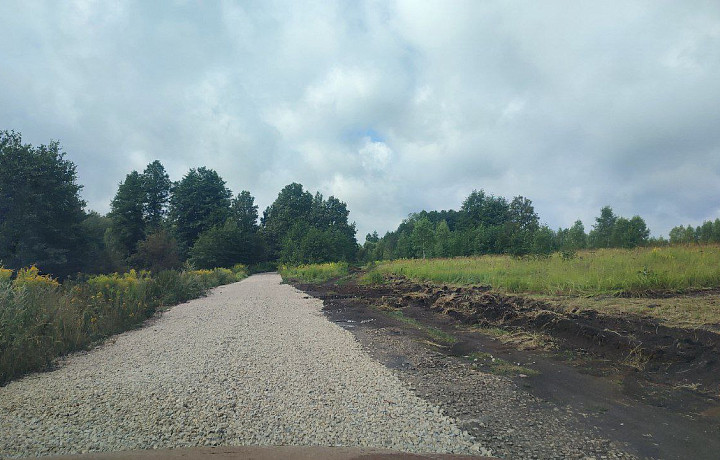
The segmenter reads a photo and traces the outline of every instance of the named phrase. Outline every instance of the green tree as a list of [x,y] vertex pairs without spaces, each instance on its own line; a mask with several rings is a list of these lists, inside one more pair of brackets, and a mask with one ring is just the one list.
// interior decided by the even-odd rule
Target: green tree
[[568,249],[572,249],[577,250],[586,248],[588,243],[588,237],[585,231],[582,221],[576,220],[573,225],[568,231],[567,235],[566,246]]
[[263,248],[256,233],[244,231],[234,220],[229,219],[222,225],[216,226],[202,233],[197,239],[190,251],[190,261],[199,268],[231,267],[236,264],[240,263],[248,265],[259,262],[262,255]]
[[18,268],[35,264],[42,270],[58,276],[65,276],[80,270],[83,264],[82,258],[84,241],[81,225],[85,217],[83,210],[85,204],[78,194],[82,187],[77,184],[76,165],[65,158],[58,142],[53,141],[48,145],[33,146],[29,144],[23,144],[21,133],[2,131],[0,135],[0,259],[7,268]]
[[669,240],[670,244],[678,244],[682,243],[682,237],[684,233],[684,226],[680,225],[682,226],[676,226],[671,229],[669,233]]
[[149,270],[155,273],[165,270],[178,269],[181,265],[177,242],[165,229],[160,229],[155,232],[150,234],[143,240],[137,244],[137,251],[131,258],[132,264],[136,267]]
[[86,240],[85,251],[82,258],[84,262],[81,269],[82,273],[95,274],[110,273],[118,271],[122,271],[122,266],[116,264],[112,251],[106,244],[105,234],[109,231],[111,225],[111,221],[109,217],[103,216],[92,210],[82,222],[82,233]]
[[623,217],[618,217],[614,223],[610,247],[630,248],[633,247],[632,243],[631,226],[630,221]]
[[410,236],[406,233],[400,233],[397,237],[396,244],[392,255],[396,258],[411,258],[416,257],[413,248],[413,243]]
[[492,195],[488,195],[482,190],[473,190],[469,196],[463,201],[460,213],[460,223],[463,228],[469,228],[476,227],[481,225],[486,227],[501,226],[505,224],[508,220],[509,206],[506,199],[502,197],[496,197]]
[[696,232],[698,236],[699,243],[707,244],[713,242],[713,221],[704,221],[702,225],[697,228]]
[[145,194],[143,177],[136,171],[132,171],[119,185],[117,193],[111,203],[111,210],[109,214],[111,221],[110,229],[118,245],[117,249],[124,257],[128,257],[134,253],[138,242],[145,238],[145,226],[144,211]]
[[452,248],[451,245],[451,232],[446,221],[442,220],[436,225],[434,238],[435,242],[434,254],[438,257],[450,257]]
[[[262,230],[268,244],[270,256],[287,263],[309,263],[313,261],[325,261],[354,260],[358,249],[355,225],[348,223],[349,212],[345,203],[331,195],[326,201],[320,193],[312,195],[299,184],[293,183],[283,188],[274,203],[265,210],[262,221]],[[321,243],[326,245],[321,249]]]
[[538,215],[535,211],[531,200],[522,196],[516,196],[510,203],[507,214],[509,221],[516,230],[534,233],[539,227],[539,219]]
[[697,243],[697,235],[695,229],[690,225],[688,225],[684,230],[682,237],[682,239],[683,243],[688,244]]
[[217,226],[223,225],[230,214],[231,198],[232,194],[216,171],[203,167],[192,169],[177,183],[173,186],[170,201],[170,210],[169,214],[175,235],[179,243],[181,255],[186,255],[201,233]]
[[712,238],[712,242],[716,243],[720,243],[720,218],[716,218],[712,225],[713,225]]
[[612,246],[613,232],[617,218],[609,206],[605,206],[601,210],[600,216],[596,218],[596,222],[588,237],[590,246],[594,248],[608,248]]
[[432,249],[435,242],[434,227],[430,220],[425,217],[421,217],[415,224],[411,236],[412,242],[415,249],[415,254],[422,257],[424,260],[428,255],[432,258]]
[[537,230],[534,235],[532,253],[539,255],[551,255],[555,249],[554,245],[555,235],[553,231],[549,227],[544,225]]
[[378,244],[380,240],[378,233],[375,230],[372,234],[368,233],[365,238],[365,242],[364,243],[360,254],[358,258],[362,261],[367,262],[375,260],[379,260],[378,253]]
[[293,183],[286,186],[281,190],[276,199],[264,212],[261,221],[262,229],[267,241],[270,259],[277,259],[279,255],[281,243],[289,231],[296,223],[301,222],[308,223],[313,202],[313,196],[308,192],[304,190],[302,185],[297,183]]
[[232,202],[232,216],[241,231],[249,234],[258,232],[258,207],[254,202],[254,198],[249,191],[241,191]]
[[145,195],[143,199],[143,213],[146,226],[151,232],[157,231],[162,225],[167,214],[167,210],[172,183],[162,164],[159,160],[155,160],[147,166],[142,175],[143,189]]
[[630,219],[629,232],[627,239],[631,247],[644,246],[648,244],[650,232],[645,222],[641,217],[636,215]]
[[507,214],[508,218],[506,226],[505,238],[509,241],[506,243],[500,241],[497,249],[499,253],[507,246],[507,251],[511,254],[516,255],[521,255],[528,254],[532,249],[534,234],[539,227],[539,218],[530,200],[521,196],[517,196],[512,201],[509,206]]

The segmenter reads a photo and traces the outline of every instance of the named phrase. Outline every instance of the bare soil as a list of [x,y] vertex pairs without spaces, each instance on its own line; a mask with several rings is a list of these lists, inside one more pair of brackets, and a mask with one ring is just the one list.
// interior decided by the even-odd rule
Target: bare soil
[[295,286],[323,300],[326,316],[351,331],[376,359],[390,367],[422,396],[439,405],[498,456],[508,458],[602,458],[717,458],[720,442],[720,336],[712,331],[669,327],[653,319],[632,315],[610,315],[590,310],[568,311],[551,303],[518,296],[506,296],[481,287],[454,287],[412,282],[402,278],[392,278],[382,285],[358,285],[354,279]]

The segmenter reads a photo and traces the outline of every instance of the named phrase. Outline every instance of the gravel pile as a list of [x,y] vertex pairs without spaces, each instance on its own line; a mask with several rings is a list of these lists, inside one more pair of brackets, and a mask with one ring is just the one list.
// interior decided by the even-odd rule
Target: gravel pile
[[207,445],[299,445],[366,446],[413,452],[489,453],[436,407],[415,396],[391,372],[364,353],[351,334],[326,320],[320,311],[322,303],[280,283],[279,275],[257,275],[235,284],[217,288],[210,296],[172,308],[151,325],[118,336],[103,346],[88,353],[73,355],[56,371],[30,376],[0,389],[0,457]]

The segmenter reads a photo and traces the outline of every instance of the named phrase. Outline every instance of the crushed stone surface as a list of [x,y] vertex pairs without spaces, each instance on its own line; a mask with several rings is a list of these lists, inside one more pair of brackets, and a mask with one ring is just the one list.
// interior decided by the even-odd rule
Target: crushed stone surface
[[490,453],[436,406],[418,397],[389,370],[366,354],[351,333],[328,321],[321,312],[322,302],[282,283],[278,274],[262,274],[214,290],[206,297],[173,307],[140,329],[120,334],[94,350],[69,356],[56,371],[31,375],[0,388],[0,457],[12,457],[211,445],[310,445],[375,447],[410,452],[478,454],[486,455]]

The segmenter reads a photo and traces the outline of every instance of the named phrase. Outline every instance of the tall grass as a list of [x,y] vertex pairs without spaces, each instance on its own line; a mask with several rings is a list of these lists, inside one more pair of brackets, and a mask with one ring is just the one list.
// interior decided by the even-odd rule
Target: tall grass
[[155,277],[146,272],[94,276],[84,281],[68,281],[62,285],[48,276],[41,275],[35,267],[21,270],[13,277],[13,272],[0,267],[0,385],[20,375],[48,367],[58,356],[87,347],[113,334],[133,328],[154,314],[159,307],[175,304],[199,297],[212,287],[236,281],[247,276],[245,266],[236,266],[233,270],[225,269],[159,272]]
[[332,263],[315,264],[296,266],[281,266],[279,271],[284,280],[290,280],[311,283],[315,283],[324,282],[334,278],[338,278],[349,274],[349,267],[347,263],[343,262],[330,262]]
[[480,284],[511,293],[531,293],[555,295],[588,295],[628,293],[638,293],[654,290],[682,291],[692,289],[720,287],[720,245],[705,246],[682,246],[658,248],[618,249],[607,249],[579,252],[576,257],[567,259],[558,253],[548,258],[520,259],[504,256],[487,256],[467,258],[420,260],[399,260],[380,262],[372,269],[382,274],[402,275],[415,280],[464,285]]

